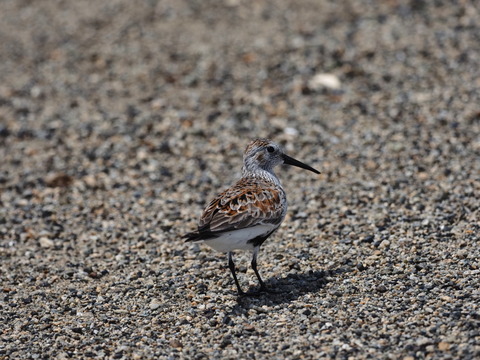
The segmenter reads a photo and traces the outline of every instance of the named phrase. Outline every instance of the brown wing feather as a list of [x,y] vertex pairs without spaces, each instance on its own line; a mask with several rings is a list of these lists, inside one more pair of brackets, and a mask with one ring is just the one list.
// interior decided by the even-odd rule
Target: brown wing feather
[[220,232],[235,229],[244,228],[264,223],[278,224],[283,220],[285,213],[285,193],[281,188],[270,182],[257,179],[247,179],[243,178],[233,186],[217,196],[207,207],[204,211],[200,220],[199,228],[207,228],[212,232]]

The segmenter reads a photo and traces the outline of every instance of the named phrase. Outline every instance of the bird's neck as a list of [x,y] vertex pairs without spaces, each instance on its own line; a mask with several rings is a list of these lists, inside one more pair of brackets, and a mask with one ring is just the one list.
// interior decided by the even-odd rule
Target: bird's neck
[[242,177],[256,178],[260,178],[270,182],[272,182],[279,186],[281,186],[280,180],[278,178],[274,172],[273,169],[268,170],[264,169],[258,167],[254,169],[250,169],[244,166],[242,169]]

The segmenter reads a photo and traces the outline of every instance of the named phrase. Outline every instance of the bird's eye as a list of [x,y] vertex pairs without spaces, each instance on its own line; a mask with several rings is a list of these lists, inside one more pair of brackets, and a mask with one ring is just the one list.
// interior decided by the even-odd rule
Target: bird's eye
[[276,149],[272,146],[269,146],[268,145],[267,150],[269,153],[273,153],[275,150]]

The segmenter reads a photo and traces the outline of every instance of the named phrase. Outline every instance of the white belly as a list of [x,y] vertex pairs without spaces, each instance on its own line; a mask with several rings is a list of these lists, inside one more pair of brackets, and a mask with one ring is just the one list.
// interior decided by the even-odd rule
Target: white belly
[[228,252],[236,249],[243,250],[253,250],[254,248],[253,244],[247,242],[259,236],[268,234],[276,228],[276,226],[272,224],[266,224],[264,225],[259,225],[248,228],[236,230],[229,232],[223,234],[216,238],[203,241],[214,249],[221,252]]

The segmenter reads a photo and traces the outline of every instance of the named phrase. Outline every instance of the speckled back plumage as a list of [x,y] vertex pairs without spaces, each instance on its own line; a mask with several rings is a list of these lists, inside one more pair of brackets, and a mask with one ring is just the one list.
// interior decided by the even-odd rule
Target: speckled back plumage
[[202,227],[209,226],[210,231],[215,232],[229,231],[234,229],[243,228],[260,224],[280,224],[285,216],[287,208],[286,196],[282,187],[261,177],[257,178],[253,177],[244,177],[231,187],[217,196],[205,209],[201,218],[199,226]]

